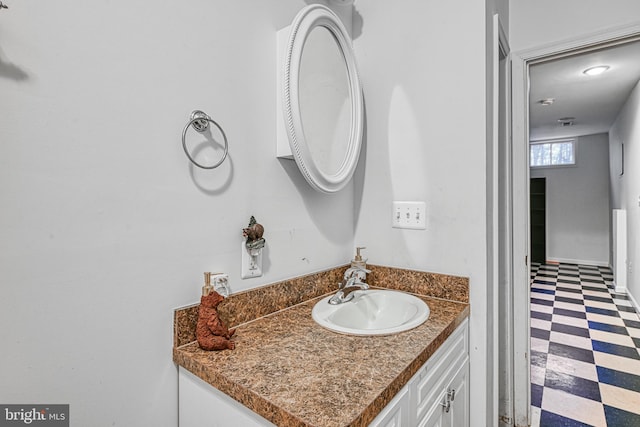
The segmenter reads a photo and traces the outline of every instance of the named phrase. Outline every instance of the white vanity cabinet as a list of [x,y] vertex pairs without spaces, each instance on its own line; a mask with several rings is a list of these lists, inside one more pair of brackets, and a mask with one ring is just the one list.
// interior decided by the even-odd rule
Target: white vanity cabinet
[[[469,427],[469,394],[468,381],[469,363],[468,320],[465,320],[368,426],[373,427]],[[179,427],[200,427],[253,426],[258,427],[275,426],[267,420],[203,381],[183,368],[179,366]]]
[[412,425],[424,427],[446,426],[465,427],[469,426],[469,397],[468,382],[469,360],[468,337],[468,324],[466,320],[447,340],[441,347],[425,364],[412,379],[409,384],[411,390],[410,397],[412,413],[415,417],[415,421]]
[[213,387],[182,367],[179,367],[178,394],[179,408],[179,427],[229,427],[233,426],[252,427],[275,427],[275,425],[227,395]]
[[431,404],[423,416],[415,425],[422,427],[456,427],[469,426],[469,405],[468,382],[468,361],[464,365],[459,367],[451,381],[447,382],[446,387],[439,389],[435,403]]
[[381,412],[370,425],[370,427],[469,427],[469,393],[468,382],[469,364],[468,323],[466,319],[420,369],[409,382]]
[[369,425],[369,427],[395,427],[408,426],[412,425],[410,420],[409,395],[409,387],[405,386],[379,414]]

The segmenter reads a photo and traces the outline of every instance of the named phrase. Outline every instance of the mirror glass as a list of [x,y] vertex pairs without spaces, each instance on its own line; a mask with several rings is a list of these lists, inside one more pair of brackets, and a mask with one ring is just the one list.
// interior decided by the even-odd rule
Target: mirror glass
[[363,96],[349,34],[340,20],[330,9],[323,5],[315,4],[306,7],[298,14],[291,25],[282,74],[282,112],[291,154],[303,176],[314,189],[327,193],[337,192],[346,186],[352,177],[358,162],[362,140],[364,117]]
[[339,172],[346,158],[349,144],[351,121],[351,105],[349,79],[340,47],[332,33],[325,27],[319,26],[312,29],[305,42],[300,62],[299,83],[299,103],[303,132],[312,158],[319,170],[325,174],[334,175]]

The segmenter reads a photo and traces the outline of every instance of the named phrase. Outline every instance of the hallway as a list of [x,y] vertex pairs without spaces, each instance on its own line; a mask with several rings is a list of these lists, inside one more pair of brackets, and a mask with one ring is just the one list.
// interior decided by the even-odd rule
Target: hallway
[[613,277],[610,268],[583,265],[563,264],[533,264],[531,272],[531,385],[532,427],[565,426],[640,426],[640,320],[627,296],[614,293],[612,283]]

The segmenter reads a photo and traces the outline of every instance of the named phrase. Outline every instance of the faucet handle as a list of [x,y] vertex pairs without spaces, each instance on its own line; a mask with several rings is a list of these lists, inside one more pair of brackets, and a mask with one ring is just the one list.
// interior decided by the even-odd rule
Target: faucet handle
[[366,275],[371,272],[371,271],[361,266],[356,265],[348,268],[344,274],[343,286],[347,281],[366,281]]
[[352,265],[352,266],[348,268],[345,272],[344,277],[347,278],[351,277],[356,273],[357,273],[361,272],[366,274],[371,273],[371,271],[360,265]]

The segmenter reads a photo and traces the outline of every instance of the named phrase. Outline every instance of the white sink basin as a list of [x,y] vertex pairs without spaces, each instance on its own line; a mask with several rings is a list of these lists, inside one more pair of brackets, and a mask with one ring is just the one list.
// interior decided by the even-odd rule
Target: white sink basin
[[314,307],[312,311],[312,317],[319,325],[333,331],[346,334],[363,336],[384,335],[389,335],[409,330],[421,325],[428,319],[430,312],[428,305],[420,299],[412,295],[400,291],[372,289],[353,292],[355,296],[351,301],[336,305],[328,304],[331,295],[320,300]]

